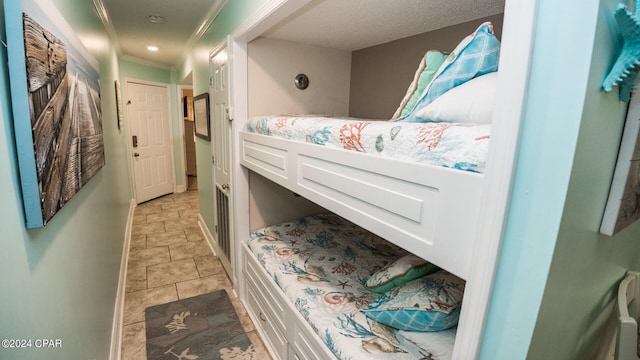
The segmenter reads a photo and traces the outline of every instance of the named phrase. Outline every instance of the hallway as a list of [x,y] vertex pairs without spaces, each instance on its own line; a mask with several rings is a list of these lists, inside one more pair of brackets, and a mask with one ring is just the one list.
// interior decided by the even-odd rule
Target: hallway
[[242,304],[234,295],[231,284],[219,260],[213,253],[198,225],[198,191],[188,191],[182,193],[170,194],[139,205],[135,209],[129,253],[123,321],[122,348],[121,360],[146,360],[144,308],[207,293],[224,288],[229,295],[247,334],[257,350],[255,357],[266,360],[270,358]]

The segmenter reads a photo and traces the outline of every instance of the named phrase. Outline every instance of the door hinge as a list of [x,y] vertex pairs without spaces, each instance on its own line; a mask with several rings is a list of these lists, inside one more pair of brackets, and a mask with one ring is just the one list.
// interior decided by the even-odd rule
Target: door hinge
[[210,87],[213,88],[214,86],[214,77],[212,76],[210,76]]
[[212,164],[216,165],[214,164],[216,164],[215,160],[215,156],[213,154],[212,156]]

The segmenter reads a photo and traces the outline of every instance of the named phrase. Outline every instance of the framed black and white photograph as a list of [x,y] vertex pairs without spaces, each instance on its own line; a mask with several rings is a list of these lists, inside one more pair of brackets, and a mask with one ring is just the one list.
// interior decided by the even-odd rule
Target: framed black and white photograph
[[195,125],[195,135],[200,138],[210,141],[211,137],[210,132],[210,123],[209,100],[209,93],[204,93],[194,97],[193,104],[194,117]]
[[630,101],[614,175],[600,230],[601,233],[610,236],[614,235],[630,225],[640,219],[640,95],[636,89]]
[[22,194],[27,228],[43,227],[85,185],[104,167],[105,161],[98,62],[84,46],[71,27],[50,1],[17,0],[5,2],[5,20],[14,127]]

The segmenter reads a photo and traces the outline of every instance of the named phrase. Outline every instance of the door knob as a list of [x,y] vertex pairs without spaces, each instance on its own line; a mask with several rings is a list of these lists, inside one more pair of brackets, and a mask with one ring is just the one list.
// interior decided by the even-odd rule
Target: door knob
[[136,152],[137,153],[132,154],[135,156],[133,157],[139,157],[140,154]]
[[221,187],[223,190],[229,190],[230,188],[229,184],[222,184]]

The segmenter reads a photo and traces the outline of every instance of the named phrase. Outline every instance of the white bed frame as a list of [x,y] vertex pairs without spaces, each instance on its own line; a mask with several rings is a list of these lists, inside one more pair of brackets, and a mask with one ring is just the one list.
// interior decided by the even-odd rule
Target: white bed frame
[[242,132],[240,136],[241,146],[240,163],[249,169],[398,245],[415,254],[465,279],[469,275],[481,196],[483,175],[475,173],[390,159],[364,153],[336,149],[257,134]]
[[[382,158],[376,156],[328,148],[243,132],[248,113],[247,94],[247,43],[260,36],[283,19],[309,4],[312,0],[270,0],[229,37],[230,61],[233,82],[230,103],[233,107],[234,156],[232,178],[233,225],[235,229],[236,256],[233,260],[234,273],[239,277],[236,287],[273,356],[278,359],[311,359],[317,356],[296,349],[298,338],[325,359],[327,350],[320,338],[307,331],[297,332],[305,327],[294,314],[295,306],[276,296],[277,286],[267,277],[259,275],[259,271],[250,270],[252,255],[243,245],[250,234],[249,211],[249,169],[438,265],[467,280],[461,316],[454,348],[453,359],[472,359],[477,357],[486,319],[507,209],[530,67],[537,2],[506,1],[500,68],[501,78],[509,81],[499,80],[487,167],[484,175]],[[275,319],[281,324],[277,333],[261,319]]]

